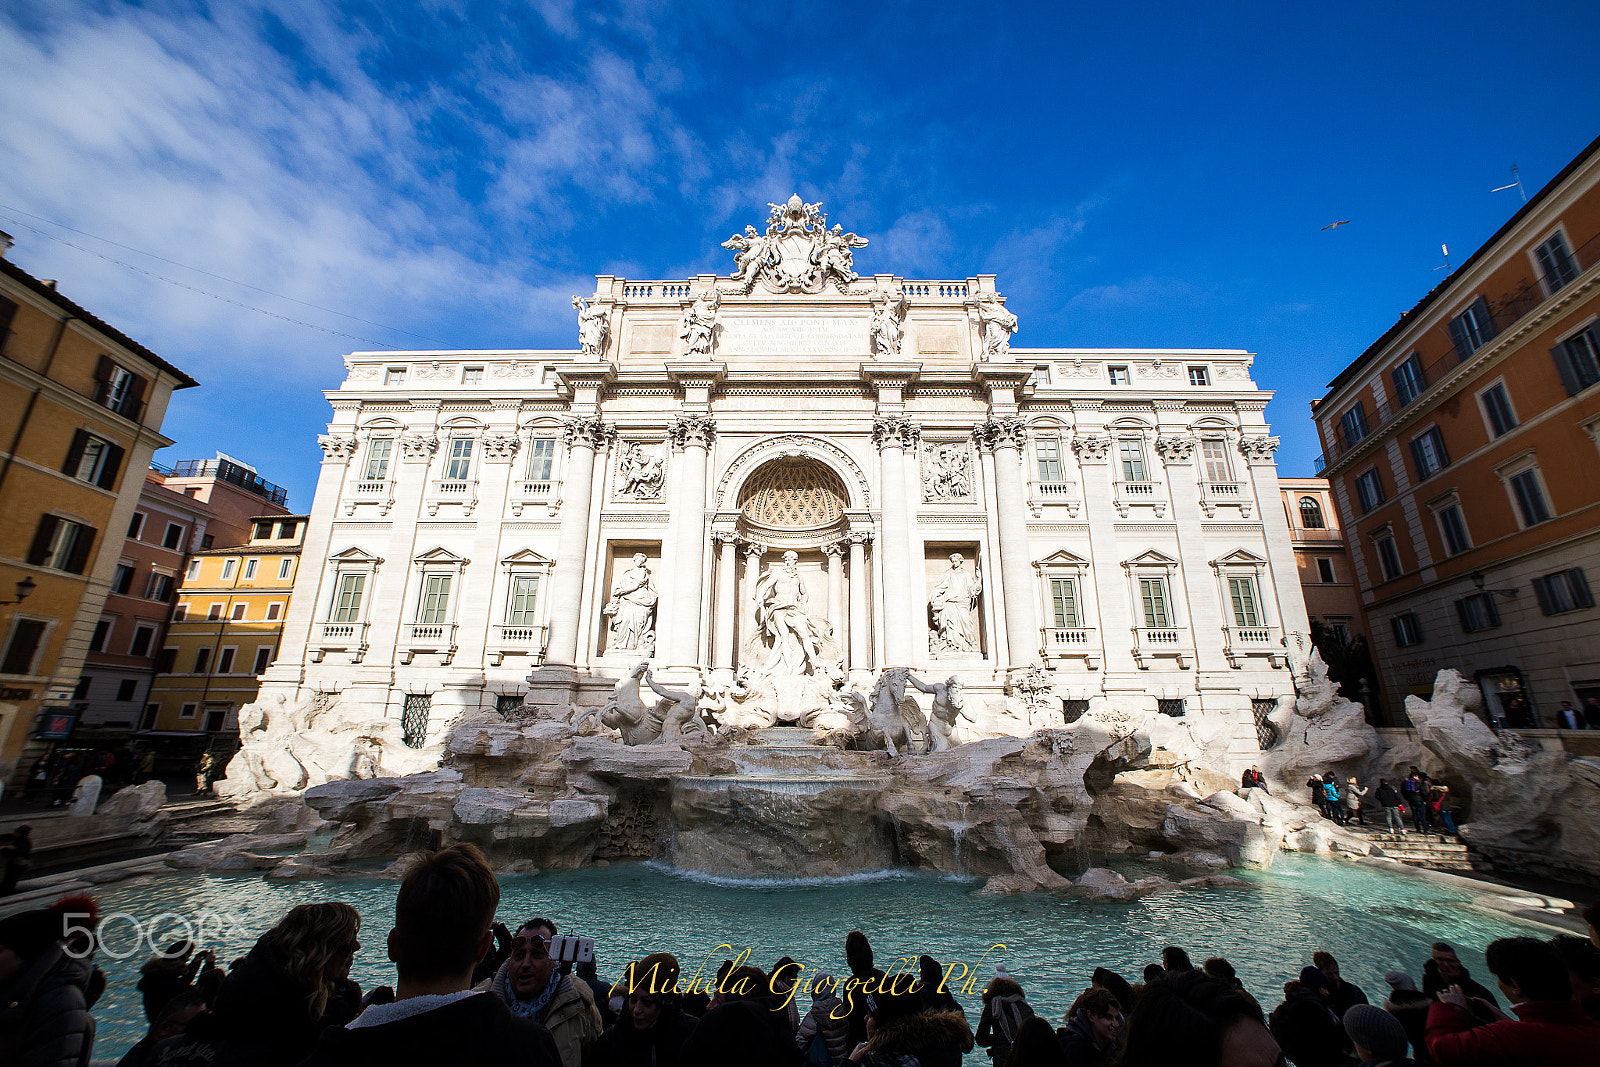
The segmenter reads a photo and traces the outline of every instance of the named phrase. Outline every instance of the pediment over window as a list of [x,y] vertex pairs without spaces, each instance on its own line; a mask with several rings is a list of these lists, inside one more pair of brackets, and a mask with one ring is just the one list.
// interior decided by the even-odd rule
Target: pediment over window
[[1259,567],[1266,565],[1266,560],[1243,548],[1238,548],[1210,562],[1213,567],[1239,566]]
[[382,558],[374,556],[358,546],[352,546],[329,556],[329,561],[338,564],[360,564],[379,565],[384,562]]
[[1058,550],[1043,558],[1034,562],[1035,568],[1064,567],[1089,567],[1089,561],[1063,548]]
[[1123,562],[1123,567],[1174,567],[1178,566],[1178,561],[1155,549],[1150,549]]
[[525,548],[503,558],[500,563],[505,566],[527,566],[532,567],[553,565],[553,560],[531,549]]
[[415,557],[415,562],[419,564],[452,565],[463,567],[470,563],[469,559],[460,556],[442,547],[435,547]]

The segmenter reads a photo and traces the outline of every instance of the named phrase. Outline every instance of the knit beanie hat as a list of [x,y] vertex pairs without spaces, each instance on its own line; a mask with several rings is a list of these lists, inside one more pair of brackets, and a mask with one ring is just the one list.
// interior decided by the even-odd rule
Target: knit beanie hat
[[1328,988],[1328,982],[1323,972],[1315,966],[1307,966],[1301,970],[1298,980],[1300,984],[1310,989],[1321,990]]
[[1355,1044],[1372,1052],[1377,1059],[1405,1059],[1408,1049],[1408,1039],[1405,1029],[1397,1019],[1384,1009],[1368,1004],[1359,1004],[1351,1007],[1345,1014],[1343,1023],[1347,1033]]
[[1416,991],[1416,987],[1413,979],[1405,972],[1397,969],[1389,971],[1384,974],[1384,981],[1394,990]]

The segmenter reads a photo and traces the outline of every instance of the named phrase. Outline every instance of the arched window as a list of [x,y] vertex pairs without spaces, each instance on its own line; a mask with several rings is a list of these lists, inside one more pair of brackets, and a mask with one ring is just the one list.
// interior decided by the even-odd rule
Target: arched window
[[1299,505],[1301,524],[1302,528],[1309,529],[1324,529],[1325,525],[1322,509],[1318,501],[1314,498],[1307,496],[1300,498]]

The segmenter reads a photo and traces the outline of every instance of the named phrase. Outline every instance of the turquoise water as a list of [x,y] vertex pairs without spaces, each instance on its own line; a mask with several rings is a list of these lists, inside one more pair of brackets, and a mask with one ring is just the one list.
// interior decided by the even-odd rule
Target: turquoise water
[[[538,914],[554,919],[563,931],[594,937],[601,976],[614,979],[625,962],[656,950],[672,951],[690,976],[704,959],[706,974],[747,948],[763,971],[785,953],[813,969],[843,974],[843,937],[857,927],[870,935],[879,966],[891,971],[894,958],[926,952],[947,965],[962,962],[978,973],[971,992],[962,992],[959,969],[951,984],[974,1023],[980,989],[999,961],[1021,982],[1036,1010],[1058,1021],[1097,965],[1112,967],[1134,983],[1167,943],[1185,947],[1197,966],[1208,956],[1225,955],[1268,1011],[1281,999],[1281,987],[1321,948],[1334,953],[1345,976],[1373,996],[1386,990],[1381,974],[1398,966],[1419,979],[1432,940],[1452,941],[1475,976],[1487,977],[1481,950],[1494,938],[1522,933],[1548,937],[1551,931],[1468,906],[1464,891],[1343,861],[1284,854],[1270,871],[1240,873],[1253,887],[1182,891],[1117,905],[1096,905],[1047,893],[997,897],[977,894],[978,883],[905,872],[825,884],[708,882],[644,863],[503,878],[500,918],[512,927]],[[157,919],[163,943],[182,927],[175,916],[206,917],[206,938],[224,962],[243,954],[287,909],[299,903],[333,899],[352,903],[365,917],[353,976],[365,989],[394,980],[384,947],[398,882],[374,879],[278,884],[253,876],[193,876],[111,885],[99,890],[106,948],[128,958],[98,957],[110,984],[95,1012],[100,1026],[95,1058],[119,1058],[146,1030],[135,982],[147,946],[134,950],[134,919],[147,930]],[[1129,877],[1149,873],[1136,863],[1118,866]]]

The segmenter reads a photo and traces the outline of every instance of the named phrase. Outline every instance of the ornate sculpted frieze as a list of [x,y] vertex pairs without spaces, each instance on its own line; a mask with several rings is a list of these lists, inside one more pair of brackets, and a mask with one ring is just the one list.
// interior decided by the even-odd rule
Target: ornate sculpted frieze
[[920,428],[904,416],[876,417],[872,434],[873,440],[880,450],[889,447],[914,448],[920,436]]
[[1181,435],[1179,436],[1159,436],[1155,442],[1155,449],[1166,464],[1189,463],[1198,444],[1198,439],[1192,436]]
[[973,436],[980,446],[991,449],[1002,448],[1013,448],[1020,449],[1027,440],[1026,422],[1019,416],[1008,416],[1000,418],[991,418],[974,427]]
[[412,377],[417,380],[452,380],[456,377],[458,372],[457,365],[436,362],[429,364],[423,364],[415,365],[412,370]]
[[1102,463],[1107,461],[1112,447],[1112,439],[1107,435],[1081,435],[1073,438],[1072,449],[1082,462],[1091,462]]
[[407,434],[399,438],[404,458],[409,459],[430,459],[437,451],[440,445],[438,438],[432,435],[416,434]]
[[348,437],[337,435],[321,435],[317,440],[323,451],[325,461],[334,461],[347,462],[357,449],[357,439],[352,436]]
[[715,429],[714,420],[707,415],[696,413],[681,413],[668,425],[668,435],[674,448],[681,449],[691,447],[709,448]]
[[482,440],[484,456],[489,460],[507,462],[512,461],[518,452],[521,443],[519,438],[515,436],[498,434],[487,434]]
[[1280,443],[1280,439],[1275,436],[1258,436],[1254,437],[1242,437],[1239,441],[1239,450],[1250,463],[1271,463],[1274,459],[1274,453]]
[[616,435],[616,429],[598,418],[569,417],[564,421],[563,430],[564,441],[569,447],[584,446],[597,451],[607,445]]
[[970,448],[965,441],[925,442],[922,452],[922,478],[923,500],[929,502],[952,500],[970,500],[973,495],[972,465]]
[[381,369],[375,365],[352,366],[347,363],[347,379],[354,380],[376,379],[379,375]]
[[867,240],[836,225],[830,231],[820,203],[806,205],[796,193],[784,204],[769,204],[771,210],[764,235],[751,226],[722,243],[722,247],[737,252],[733,277],[742,285],[738,291],[747,292],[758,282],[770,292],[820,293],[830,279],[841,289],[858,279],[853,269],[853,250],[867,245]]
[[661,500],[665,480],[664,473],[665,455],[662,443],[629,442],[623,445],[618,458],[614,496],[619,499],[646,500]]

